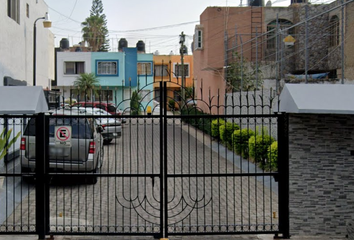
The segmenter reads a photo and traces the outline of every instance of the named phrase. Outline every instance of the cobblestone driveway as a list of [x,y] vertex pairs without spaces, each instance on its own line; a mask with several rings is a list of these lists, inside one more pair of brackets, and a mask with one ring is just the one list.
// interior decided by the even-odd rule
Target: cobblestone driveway
[[[271,188],[264,183],[269,182],[271,177],[266,176],[256,179],[249,170],[251,165],[239,168],[234,163],[241,160],[236,156],[228,160],[220,145],[215,151],[214,142],[207,136],[173,118],[167,120],[167,152],[161,152],[160,131],[160,119],[132,119],[123,126],[123,136],[104,147],[105,157],[98,182],[94,185],[82,184],[81,179],[76,178],[54,179],[50,189],[50,228],[52,232],[110,233],[129,234],[156,234],[160,232],[161,217],[166,218],[159,210],[167,208],[168,231],[175,234],[182,233],[210,232],[217,233],[233,232],[276,231],[278,227],[278,197]],[[35,227],[35,191],[33,190],[17,207],[6,223],[9,229],[33,231]],[[161,155],[167,157],[167,205],[161,205],[163,189],[161,189],[163,169],[161,165]]]

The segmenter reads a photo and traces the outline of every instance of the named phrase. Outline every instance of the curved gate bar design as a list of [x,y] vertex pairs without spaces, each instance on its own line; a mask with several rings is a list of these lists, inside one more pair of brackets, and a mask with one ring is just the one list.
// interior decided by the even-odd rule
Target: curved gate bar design
[[[187,88],[183,89],[179,81],[166,83],[161,81],[148,84],[136,88],[130,87],[130,95],[138,98],[127,98],[116,104],[119,109],[123,107],[123,116],[128,122],[121,125],[121,137],[116,139],[110,144],[103,146],[104,154],[100,171],[84,173],[75,171],[67,172],[57,172],[43,166],[33,175],[43,180],[35,185],[27,184],[29,188],[28,195],[23,197],[21,205],[8,215],[5,222],[0,223],[0,234],[34,232],[39,234],[82,235],[86,234],[99,235],[152,235],[156,237],[167,237],[171,235],[270,234],[281,235],[285,238],[289,236],[288,201],[288,170],[287,115],[274,113],[279,100],[272,90],[268,94],[263,89],[256,91],[228,93],[224,96],[211,96],[203,100],[204,89]],[[25,173],[4,173],[0,174],[7,177],[26,177]],[[97,177],[97,184],[87,185],[86,178]],[[38,214],[37,218],[27,220],[35,206]],[[45,133],[35,133],[43,137],[42,142],[46,149],[44,154],[48,154],[49,148],[44,142]],[[69,185],[60,185],[67,178],[75,178]],[[46,197],[35,203],[31,202],[36,195]],[[279,150],[271,148],[273,142],[278,142]],[[44,130],[48,116],[43,116]],[[55,184],[55,177],[61,182]],[[21,122],[23,129],[26,121]],[[43,161],[47,158],[42,154]],[[192,89],[186,97],[186,92]],[[75,184],[81,181],[85,184]],[[57,159],[58,163],[64,159]]]

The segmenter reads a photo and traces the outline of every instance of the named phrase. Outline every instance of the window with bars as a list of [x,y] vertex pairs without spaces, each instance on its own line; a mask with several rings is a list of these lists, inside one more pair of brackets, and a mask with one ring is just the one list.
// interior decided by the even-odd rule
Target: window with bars
[[152,75],[152,62],[138,62],[137,67],[137,74],[140,75]]
[[7,0],[7,9],[8,17],[12,18],[12,19],[18,23],[20,23],[20,0]]
[[154,75],[158,77],[159,76],[166,76],[170,75],[168,73],[168,65],[154,65]]
[[100,76],[104,75],[102,76],[118,75],[118,61],[97,61],[96,75]]
[[194,42],[194,49],[202,49],[203,47],[203,37],[202,39],[203,31],[200,29],[195,29]]
[[330,35],[329,42],[329,46],[332,47],[338,46],[339,42],[339,18],[337,16],[333,16],[330,21],[329,32],[329,37]]
[[64,74],[68,75],[77,74],[85,73],[85,66],[84,62],[64,62]]
[[[174,73],[175,77],[181,77],[183,73],[184,77],[189,77],[189,65],[188,63],[183,65],[183,69],[181,64],[175,64],[174,67]],[[181,70],[184,69],[184,72]]]
[[[97,90],[97,93],[95,99],[97,101],[101,101],[103,102],[108,101],[112,101],[113,99],[113,91],[111,90]],[[104,106],[104,108],[98,106],[96,107],[101,108],[105,110],[106,110]]]
[[[275,49],[276,47],[276,37],[278,36],[277,33],[277,22],[278,21],[274,20],[268,24],[267,27],[267,49]],[[289,29],[285,31],[282,31],[282,36],[293,35],[294,33],[294,28],[289,28],[293,25],[290,21],[283,19],[278,19],[279,30]],[[277,40],[280,42],[283,40],[281,39]]]

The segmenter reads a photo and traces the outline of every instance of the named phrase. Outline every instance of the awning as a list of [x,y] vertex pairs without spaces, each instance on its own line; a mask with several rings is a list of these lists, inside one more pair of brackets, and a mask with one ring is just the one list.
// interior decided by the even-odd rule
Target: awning
[[43,112],[48,112],[48,107],[47,102],[42,87],[38,86],[33,87],[25,86],[0,86],[0,114],[33,114]]
[[280,112],[295,113],[304,113],[327,114],[354,114],[354,85],[334,84],[285,84],[280,96],[280,105],[279,110]]

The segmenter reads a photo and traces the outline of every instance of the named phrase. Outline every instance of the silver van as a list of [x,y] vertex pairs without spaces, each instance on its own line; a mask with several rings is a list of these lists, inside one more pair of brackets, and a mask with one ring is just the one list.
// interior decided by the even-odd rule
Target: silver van
[[[59,117],[49,116],[49,168],[50,172],[79,172],[94,173],[98,172],[102,165],[104,156],[103,143],[103,138],[100,132],[102,131],[102,127],[98,126],[93,118],[89,117],[68,116],[76,114],[71,111],[69,112],[61,112]],[[35,118],[31,118],[28,123],[24,131],[21,141],[20,150],[21,148],[21,163],[22,173],[32,173],[35,171],[36,163],[36,151],[35,138],[36,132],[35,125]],[[97,182],[97,176],[92,176],[88,182],[94,184]]]

